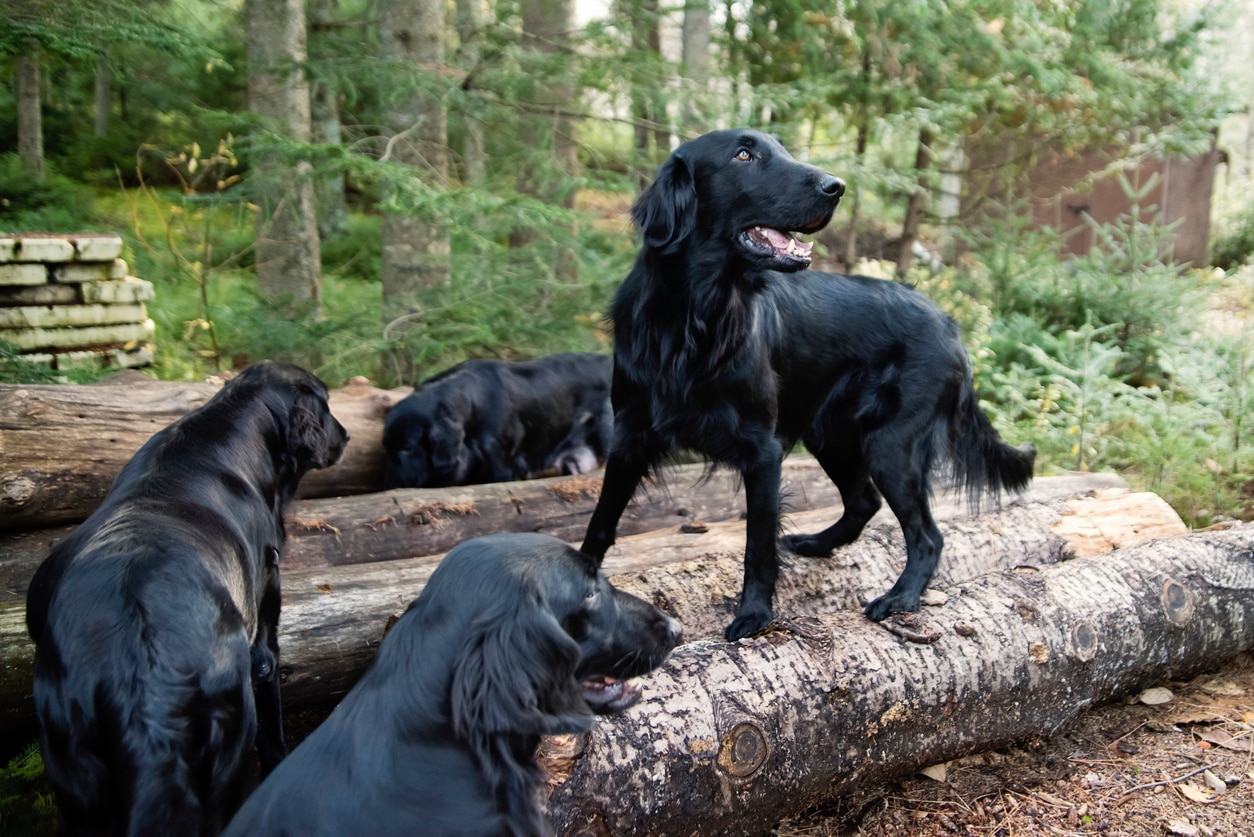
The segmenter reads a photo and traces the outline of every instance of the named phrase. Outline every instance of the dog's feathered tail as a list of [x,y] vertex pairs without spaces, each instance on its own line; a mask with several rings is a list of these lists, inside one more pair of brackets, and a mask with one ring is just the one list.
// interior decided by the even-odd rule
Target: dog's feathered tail
[[955,487],[963,490],[972,509],[978,509],[983,498],[988,494],[998,501],[1003,492],[1019,493],[1025,489],[1032,478],[1036,451],[1035,447],[1029,442],[1015,448],[1003,441],[980,406],[974,388],[968,386],[963,388],[950,430],[950,464]]

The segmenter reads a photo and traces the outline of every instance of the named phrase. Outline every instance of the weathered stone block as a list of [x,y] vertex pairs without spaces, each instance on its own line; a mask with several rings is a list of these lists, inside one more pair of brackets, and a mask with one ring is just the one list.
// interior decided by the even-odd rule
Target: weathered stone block
[[112,262],[91,262],[87,263],[70,263],[49,265],[50,281],[66,284],[80,284],[90,282],[105,281],[111,278]]
[[64,238],[18,236],[14,256],[14,261],[27,262],[63,262],[72,260],[75,255],[75,249],[72,243]]
[[[7,308],[0,308],[0,330],[17,329],[96,326],[124,323],[143,323],[147,318],[146,307],[141,303],[129,304],[86,304],[31,306]],[[5,338],[4,334],[0,332],[0,338]]]
[[153,300],[155,296],[153,286],[150,282],[132,277],[128,277],[119,281],[99,282],[81,285],[81,297],[83,302],[111,304],[145,302]]
[[115,235],[97,235],[91,236],[73,237],[76,260],[82,262],[111,262],[120,256],[122,249],[122,241],[120,237]]
[[0,264],[0,285],[15,286],[30,286],[46,284],[49,280],[47,268],[44,264],[10,263]]
[[155,323],[150,318],[144,322],[102,326],[50,328],[37,328],[9,331],[4,336],[7,342],[16,344],[22,351],[78,348],[92,346],[106,346],[134,341],[151,341],[155,334]]
[[[0,307],[31,305],[72,304],[80,301],[79,286],[67,285],[42,284],[31,286],[0,286]],[[118,300],[122,301],[139,301],[137,300]],[[107,300],[92,300],[102,302]]]

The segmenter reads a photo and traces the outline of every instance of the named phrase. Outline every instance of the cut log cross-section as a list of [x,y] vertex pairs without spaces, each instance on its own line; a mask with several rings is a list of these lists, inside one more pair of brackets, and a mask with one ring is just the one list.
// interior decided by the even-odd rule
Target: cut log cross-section
[[686,644],[644,682],[645,700],[620,716],[600,719],[588,736],[549,740],[547,765],[552,775],[549,809],[559,835],[750,835],[767,833],[779,819],[859,786],[1037,734],[1048,734],[1089,706],[1167,678],[1187,677],[1207,670],[1254,646],[1254,524],[1226,531],[1179,536],[1036,569],[995,573],[952,587],[946,603],[901,624],[914,641],[852,613],[792,617],[767,634],[736,643],[705,641]]

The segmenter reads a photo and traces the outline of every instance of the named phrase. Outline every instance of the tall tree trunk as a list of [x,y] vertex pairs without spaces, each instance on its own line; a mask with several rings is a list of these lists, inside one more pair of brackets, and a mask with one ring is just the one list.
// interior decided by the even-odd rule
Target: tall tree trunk
[[683,129],[694,134],[703,133],[709,129],[708,96],[708,74],[711,31],[709,0],[688,0],[685,6],[682,27],[682,65],[681,74],[685,84],[683,103]]
[[[636,78],[631,86],[631,104],[633,127],[633,145],[637,157],[644,163],[637,171],[637,187],[643,190],[652,174],[653,165],[669,145],[664,106],[657,89],[658,80],[653,70],[645,70],[646,76]],[[649,56],[654,62],[660,63],[660,18],[658,0],[626,0],[622,14],[630,21],[631,44],[634,54]]]
[[97,138],[105,138],[108,133],[111,105],[111,71],[108,47],[98,56],[94,84],[94,112],[93,135]]
[[[255,155],[253,167],[254,196],[257,205],[255,262],[259,296],[293,317],[317,315],[321,299],[320,239],[318,234],[314,187],[308,162],[292,163],[276,153],[262,152]],[[267,130],[292,141],[308,143],[311,138],[310,87],[303,68],[306,58],[306,21],[303,0],[245,0],[249,108],[261,118]]]
[[[446,187],[448,180],[447,108],[437,95],[402,81],[423,69],[443,67],[445,59],[445,7],[441,0],[382,0],[379,5],[379,36],[382,59],[394,67],[398,83],[404,84],[384,116],[389,134],[387,159],[413,167],[415,177],[435,191]],[[416,323],[423,291],[449,284],[451,273],[450,241],[447,228],[435,217],[423,217],[391,211],[384,216],[382,226],[383,319],[391,336],[399,338]],[[403,344],[391,353],[397,377],[409,383],[415,376],[411,356]]]
[[[456,30],[459,41],[459,65],[469,74],[473,74],[480,59],[480,37],[485,17],[484,0],[456,0]],[[464,182],[471,185],[483,184],[486,174],[486,155],[483,117],[471,107],[463,109],[462,142],[461,153]],[[469,85],[466,91],[470,97],[476,96],[473,85]]]
[[[576,129],[572,106],[578,94],[568,69],[561,67],[552,70],[555,77],[534,99],[531,112],[523,115],[519,137],[526,147],[551,149],[551,165],[539,164],[520,174],[517,188],[522,193],[564,208],[573,209],[576,195],[574,181],[577,171],[577,148]],[[539,63],[547,67],[556,67],[550,63],[555,57],[572,54],[571,33],[573,17],[573,0],[524,0],[522,7],[522,46],[544,60]],[[555,278],[566,283],[578,282],[578,252],[570,245],[578,231],[572,226],[562,230],[555,230],[552,239],[554,252],[547,258],[532,260],[532,264],[543,263],[554,265]],[[510,246],[518,251],[536,244],[536,236],[532,229],[519,227],[510,232]]]
[[39,182],[45,178],[44,146],[43,137],[39,64],[40,52],[37,44],[31,43],[23,54],[17,56],[15,66],[15,82],[17,107],[18,154],[23,165]]
[[913,261],[913,247],[917,239],[921,220],[928,193],[927,171],[930,167],[932,156],[932,134],[928,128],[920,129],[915,161],[916,185],[907,202],[903,224],[896,274],[899,279],[905,279]]
[[[318,36],[332,31],[336,25],[333,20],[334,0],[313,0],[309,10],[310,46],[310,62],[324,71],[312,84],[311,99],[311,129],[314,142],[339,146],[342,142],[343,136],[339,107],[340,92],[334,79],[327,70],[329,62],[325,47],[319,50],[319,44],[325,42]],[[344,173],[338,169],[317,178],[316,193],[319,234],[323,238],[343,230],[347,217]]]

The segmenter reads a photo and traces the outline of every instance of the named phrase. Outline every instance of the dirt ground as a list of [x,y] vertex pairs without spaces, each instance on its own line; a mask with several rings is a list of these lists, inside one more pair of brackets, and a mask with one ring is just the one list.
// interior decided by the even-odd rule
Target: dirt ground
[[1169,682],[1125,701],[1098,706],[1049,739],[1029,741],[1020,746],[964,758],[895,782],[871,787],[780,824],[776,837],[946,837],[953,835],[1016,837],[1023,835],[1180,835],[1184,837],[1254,837],[1254,654],[1247,651],[1217,671],[1186,682]]

